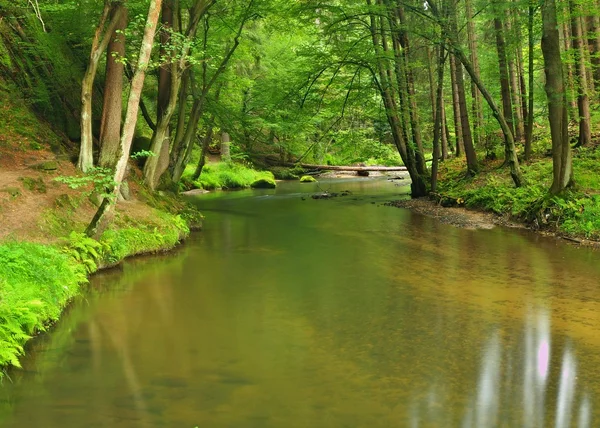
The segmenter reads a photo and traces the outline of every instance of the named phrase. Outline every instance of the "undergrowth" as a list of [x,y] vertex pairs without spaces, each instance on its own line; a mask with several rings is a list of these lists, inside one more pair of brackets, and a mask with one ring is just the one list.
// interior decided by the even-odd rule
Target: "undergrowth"
[[18,357],[23,354],[23,344],[37,331],[43,331],[49,322],[57,320],[63,308],[70,299],[78,293],[80,285],[86,282],[86,271],[82,264],[79,264],[57,247],[23,242],[9,242],[0,245],[0,366],[13,365],[19,367]]
[[490,211],[500,215],[507,215],[536,227],[552,229],[566,235],[596,240],[600,240],[600,151],[592,149],[583,149],[576,152],[573,160],[575,186],[556,196],[550,195],[548,191],[552,182],[552,158],[541,158],[520,166],[526,183],[523,187],[515,188],[506,168],[502,168],[497,165],[489,165],[485,171],[474,177],[465,177],[463,160],[444,161],[441,166],[438,190],[440,198],[449,198],[460,205]]

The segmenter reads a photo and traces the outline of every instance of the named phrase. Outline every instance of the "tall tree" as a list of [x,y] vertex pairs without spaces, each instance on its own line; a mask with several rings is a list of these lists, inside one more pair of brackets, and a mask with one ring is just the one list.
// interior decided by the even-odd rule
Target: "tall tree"
[[557,194],[561,192],[572,183],[573,177],[571,150],[568,135],[568,126],[567,103],[560,48],[560,39],[558,29],[556,5],[555,0],[545,0],[542,6],[543,33],[542,38],[542,50],[544,58],[544,66],[546,77],[546,83],[545,88],[548,99],[549,121],[552,139],[553,167],[553,181],[550,193]]

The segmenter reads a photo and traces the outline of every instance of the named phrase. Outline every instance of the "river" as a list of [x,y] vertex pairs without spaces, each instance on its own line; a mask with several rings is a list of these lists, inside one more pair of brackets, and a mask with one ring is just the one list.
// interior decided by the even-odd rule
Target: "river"
[[328,200],[312,200],[309,195],[319,190],[316,184],[282,183],[277,190],[253,190],[203,195],[193,199],[206,216],[205,229],[170,254],[132,259],[116,269],[93,276],[88,293],[78,298],[52,330],[32,341],[21,370],[11,370],[0,388],[0,427],[265,427],[539,427],[598,426],[600,419],[600,265],[597,251],[569,245],[522,230],[469,230],[456,228],[403,209],[382,206],[385,201],[399,198],[408,189],[382,179],[323,180],[321,189],[352,191],[352,195]]

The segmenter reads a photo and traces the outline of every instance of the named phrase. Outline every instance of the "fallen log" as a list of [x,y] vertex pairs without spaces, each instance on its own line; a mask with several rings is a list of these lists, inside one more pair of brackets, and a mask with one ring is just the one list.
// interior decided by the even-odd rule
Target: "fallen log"
[[299,164],[295,163],[285,163],[282,165],[292,167],[299,166],[306,169],[315,170],[343,171],[355,171],[353,172],[367,171],[380,172],[407,171],[407,168],[404,166],[390,167],[378,166],[345,166],[323,165],[304,164],[302,163]]

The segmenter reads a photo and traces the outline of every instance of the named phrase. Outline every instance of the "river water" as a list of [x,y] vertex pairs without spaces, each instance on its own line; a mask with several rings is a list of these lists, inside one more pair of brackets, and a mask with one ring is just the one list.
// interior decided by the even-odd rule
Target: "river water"
[[385,180],[355,179],[320,183],[322,189],[353,191],[352,195],[329,200],[312,200],[309,195],[319,190],[315,184],[284,183],[276,190],[210,194],[193,199],[206,215],[205,230],[168,255],[132,259],[119,268],[93,277],[89,292],[77,300],[51,332],[34,340],[20,370],[12,370],[0,389],[0,427],[288,427],[592,427],[600,424],[600,265],[597,251],[578,248],[524,231],[499,228],[475,231],[456,228],[406,210],[382,206],[408,190]]

